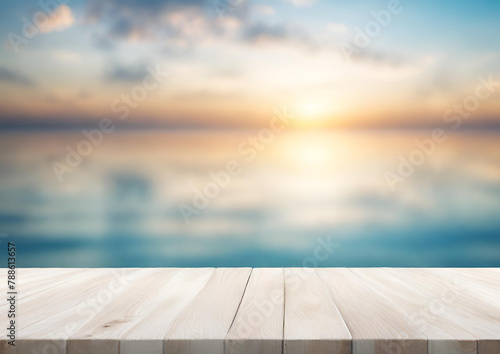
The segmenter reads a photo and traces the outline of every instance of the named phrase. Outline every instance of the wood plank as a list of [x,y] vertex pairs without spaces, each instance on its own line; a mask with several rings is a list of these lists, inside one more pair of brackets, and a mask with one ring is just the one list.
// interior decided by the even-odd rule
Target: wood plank
[[[434,269],[399,269],[387,268],[386,271],[414,283],[429,294],[434,300],[433,306],[441,318],[445,312],[455,315],[458,321],[463,321],[468,330],[478,341],[485,340],[490,340],[489,346],[495,346],[500,340],[500,308],[490,302],[491,296],[484,297],[479,294],[472,292],[473,288],[459,278],[447,276]],[[451,288],[443,288],[443,284],[448,284],[453,283],[455,287],[455,294],[451,295],[450,289],[445,293],[446,290]],[[481,350],[478,342],[478,354],[491,354],[487,351]]]
[[[162,302],[168,301],[176,284],[173,280],[183,271],[180,269],[150,269],[150,271],[142,277],[134,279],[125,290],[119,294],[100,312],[69,338],[67,353],[92,353],[99,354],[103,353],[117,354],[121,351],[120,342],[131,331],[137,326],[150,318],[155,318],[158,314],[154,312],[160,310]],[[180,278],[187,291],[194,290],[184,276]],[[206,274],[207,280],[213,270],[208,269],[204,270],[197,270],[201,275]],[[160,344],[160,354],[162,350],[162,336],[158,334],[155,338]],[[142,344],[145,348],[149,343],[143,342]],[[174,292],[174,298],[179,295]]]
[[[85,270],[81,276],[68,278],[65,282],[27,299],[20,308],[19,316],[23,318],[21,325],[21,330],[27,329],[24,333],[31,335],[33,328],[39,328],[52,323],[62,317],[64,320],[65,310],[72,313],[79,312],[79,317],[86,318],[91,318],[104,308],[112,298],[113,293],[126,290],[123,285],[127,284],[133,279],[151,271],[150,269],[104,269],[91,269]],[[40,306],[41,302],[45,306]]]
[[331,297],[315,270],[308,268],[296,268],[294,269],[284,269],[285,288],[284,353],[291,354],[334,353],[343,354],[351,354],[351,335]]
[[[66,297],[72,286],[80,281],[90,281],[106,273],[101,269],[77,269],[77,276],[66,277],[74,272],[65,272],[66,276],[52,286],[47,286],[46,276],[52,274],[52,270],[32,269],[23,269],[23,273],[29,273],[35,277],[28,280],[23,277],[18,279],[18,292],[17,296],[18,302],[23,301],[20,309],[18,305],[17,317],[22,319],[17,324],[22,328],[37,321],[36,317],[37,311],[44,312],[44,310],[39,303],[44,303],[45,299],[49,299],[53,295],[62,294]],[[43,291],[36,291],[36,276],[40,276],[40,287]],[[36,295],[31,298],[28,296],[23,296],[25,290],[34,292],[30,295]],[[55,269],[54,276],[58,277],[59,271]],[[0,321],[2,326],[5,319],[2,315]],[[41,316],[42,318],[47,314],[42,312]],[[7,307],[7,302],[2,304]],[[3,338],[3,332],[0,337]],[[36,311],[31,311],[32,308]]]
[[[22,268],[18,270],[16,277],[16,285],[18,294],[18,300],[23,301],[34,295],[48,290],[52,288],[56,288],[67,283],[69,279],[76,279],[80,277],[84,277],[95,273],[96,269],[68,268],[57,268],[53,269],[35,268],[28,269]],[[0,305],[0,312],[7,304],[2,302]],[[5,281],[5,290],[0,289],[3,293],[6,289],[7,285]]]
[[454,284],[456,296],[449,295],[450,299],[443,299],[441,306],[445,308],[440,310],[441,313],[444,310],[456,313],[459,318],[466,318],[472,320],[465,323],[469,331],[478,339],[483,339],[496,340],[500,339],[500,307],[495,303],[490,302],[490,297],[483,298],[481,295],[473,292],[472,285],[457,277],[448,276],[437,270],[419,268],[411,269],[397,268],[399,269],[387,268],[386,271],[402,278],[408,279],[412,281],[423,290],[436,299],[442,299],[444,289],[442,284]]
[[174,322],[206,285],[214,272],[214,268],[185,268],[170,281],[164,294],[158,297],[160,299],[152,306],[155,310],[147,316],[143,317],[139,323],[131,330],[124,335],[120,343],[120,354],[135,354],[139,352],[146,354],[164,354],[163,344],[164,338],[170,329]]
[[[73,268],[52,268],[48,269],[42,268],[17,268],[16,270],[17,312],[16,325],[18,330],[21,323],[19,320],[19,302],[34,294],[41,293],[46,290],[68,282],[68,275],[81,276],[85,270]],[[44,344],[45,341],[37,342],[31,341],[29,348],[21,341],[17,340],[17,345],[16,352],[31,352],[30,349],[40,347]],[[7,282],[8,268],[1,268],[1,274],[0,291],[3,295],[7,293]],[[8,340],[4,332],[0,337],[0,352],[11,352],[13,348],[7,345]],[[7,313],[9,304],[5,301],[0,302],[0,313]],[[0,326],[5,329],[8,325],[9,319],[5,315],[0,318]],[[63,344],[59,343],[55,350]]]
[[[468,331],[467,324],[460,320],[460,317],[448,312],[437,315],[433,313],[432,303],[436,299],[426,292],[421,290],[421,287],[405,278],[398,277],[382,269],[374,268],[354,268],[349,270],[405,310],[408,319],[425,335],[428,340],[428,354],[477,354],[476,347],[477,347],[476,338]],[[442,289],[445,290],[449,287],[453,288],[454,285],[442,282]]]
[[118,288],[120,281],[125,282],[136,276],[140,276],[151,271],[146,269],[95,269],[89,271],[86,276],[67,279],[66,283],[38,294],[34,295],[25,301],[18,308],[19,326],[17,352],[3,340],[2,345],[5,353],[16,353],[23,352],[30,353],[34,351],[66,354],[66,339],[87,322],[107,305],[113,299],[115,289],[123,290],[125,288]]
[[233,323],[226,337],[225,346],[225,354],[237,354],[241,353],[250,354],[282,354],[283,330],[284,302],[284,287],[283,270],[280,268],[259,268],[252,271],[245,293]]
[[455,340],[433,340],[428,342],[428,350],[429,354],[477,354],[477,341]]
[[438,268],[434,269],[421,269],[425,272],[431,272],[435,274],[441,275],[450,279],[455,279],[460,282],[462,286],[467,287],[469,291],[473,293],[496,307],[500,307],[500,274],[495,273],[485,269],[467,269],[445,268]]
[[347,269],[317,269],[318,273],[331,294],[353,338],[353,354],[380,354],[394,351],[403,354],[427,354],[427,343],[426,338],[410,321],[407,314],[400,306],[372,287]]
[[500,341],[496,340],[479,340],[478,343],[478,353],[483,354],[496,354],[500,353]]
[[[419,269],[370,268],[344,269],[233,269],[189,268],[183,269],[163,268],[127,269],[18,269],[18,328],[16,349],[7,346],[6,333],[0,333],[0,353],[111,354],[213,353],[222,354],[334,353],[375,354],[384,353],[419,354],[500,354],[500,269],[423,268]],[[8,318],[0,315],[0,326],[7,326]],[[0,281],[0,291],[6,292],[6,281]],[[7,311],[7,302],[0,304],[0,311]],[[8,270],[4,268],[0,273],[5,277]]]
[[224,352],[224,340],[230,328],[240,304],[251,272],[251,268],[217,268],[206,285],[176,320],[166,335],[164,342],[164,353],[169,354],[173,353],[180,354],[220,354]]

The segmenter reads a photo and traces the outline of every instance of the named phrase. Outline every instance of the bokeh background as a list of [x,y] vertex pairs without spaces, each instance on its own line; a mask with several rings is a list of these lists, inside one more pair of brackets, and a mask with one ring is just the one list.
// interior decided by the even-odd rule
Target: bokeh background
[[[499,3],[495,1],[400,1],[388,18],[389,1],[291,0],[247,1],[157,0],[73,0],[63,3],[24,0],[2,4],[0,27],[3,38],[0,55],[0,246],[10,240],[17,243],[19,267],[236,266],[500,266],[500,46]],[[193,206],[193,199],[213,180],[212,175],[225,170],[229,161],[237,161],[239,172],[186,221],[182,206]],[[105,119],[112,123],[113,131],[105,133],[74,166],[68,166],[68,148],[74,152]],[[362,49],[355,43],[379,17],[385,21]],[[269,137],[273,119],[286,110],[294,118]],[[168,72],[153,89],[144,89],[144,79],[155,71]],[[401,176],[401,165],[420,155],[419,163],[409,163],[410,172]],[[437,128],[446,138],[439,142],[431,140]],[[45,20],[35,24],[39,12],[47,14]],[[419,145],[432,141],[427,154]]]

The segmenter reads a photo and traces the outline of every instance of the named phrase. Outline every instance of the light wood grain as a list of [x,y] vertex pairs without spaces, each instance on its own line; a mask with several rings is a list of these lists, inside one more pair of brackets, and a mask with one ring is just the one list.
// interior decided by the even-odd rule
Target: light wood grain
[[[18,293],[18,300],[24,300],[35,294],[44,292],[49,289],[58,287],[67,283],[69,279],[76,279],[82,276],[87,276],[96,272],[96,270],[86,269],[56,268],[47,270],[42,268],[38,268],[28,269],[22,268],[16,270],[16,290]],[[7,281],[2,281],[0,288],[1,293],[7,292]],[[0,310],[8,305],[3,301],[0,305]],[[6,279],[6,272],[2,279]]]
[[460,282],[462,286],[467,288],[469,292],[487,302],[487,303],[500,308],[500,274],[478,269],[461,269],[444,268],[440,269],[422,269],[423,272],[439,275],[448,279],[455,279]]
[[293,269],[284,269],[285,289],[284,351],[284,353],[291,354],[330,353],[347,354],[351,352],[351,336],[340,314],[331,297],[315,270],[306,268],[297,268]]
[[[133,279],[126,289],[118,294],[106,307],[69,338],[67,354],[81,354],[88,353],[103,354],[107,353],[111,354],[120,352],[120,341],[141,322],[152,317],[156,318],[157,312],[161,310],[160,305],[171,294],[171,290],[175,287],[172,283],[176,276],[181,273],[181,269],[151,269],[139,278]],[[189,287],[190,283],[183,278],[183,284],[187,290],[196,291]],[[207,270],[207,279],[212,270]],[[160,349],[160,354],[162,350],[161,341],[159,339]],[[146,342],[141,344],[146,347]],[[156,336],[157,340],[162,337]]]
[[243,298],[231,327],[226,337],[225,350],[225,354],[282,354],[283,329],[284,295],[283,270],[279,268],[275,269],[253,269]]
[[[386,271],[408,281],[411,281],[433,298],[432,307],[435,313],[441,318],[446,315],[455,317],[458,322],[463,322],[467,329],[478,341],[483,340],[490,340],[489,345],[493,346],[500,342],[500,309],[497,304],[497,300],[489,294],[482,294],[476,291],[477,284],[471,283],[458,276],[447,275],[441,269],[419,269],[387,268]],[[480,350],[480,345],[478,344],[478,354],[493,354],[487,351]]]
[[242,299],[251,272],[251,268],[217,268],[206,285],[183,312],[179,316],[165,336],[164,345],[164,354],[174,353],[179,354],[219,354],[224,352],[224,340],[230,328]]
[[491,296],[482,297],[480,293],[475,293],[473,290],[475,286],[457,277],[446,276],[439,271],[434,271],[431,269],[399,269],[387,268],[386,271],[409,281],[413,282],[436,300],[434,304],[435,310],[440,316],[446,311],[452,314],[456,314],[457,318],[468,319],[465,323],[469,332],[477,339],[481,339],[500,340],[500,308],[494,303],[490,303]]
[[[294,268],[255,269],[243,268],[135,268],[131,269],[17,269],[17,345],[15,349],[7,345],[6,331],[0,332],[0,354],[104,354],[253,354],[304,353],[325,354],[500,354],[500,269],[421,268],[417,269],[392,268],[322,269]],[[0,305],[0,327],[7,328],[8,303],[3,301]],[[0,291],[6,293],[6,268],[0,270]]]
[[[476,354],[476,339],[474,335],[469,332],[467,324],[462,321],[457,315],[447,312],[443,313],[439,316],[434,315],[433,306],[436,299],[431,295],[421,289],[421,287],[406,278],[398,277],[382,269],[373,268],[349,269],[368,284],[400,306],[406,313],[407,319],[425,335],[428,340],[428,348],[429,354],[440,354],[444,353],[457,354]],[[449,283],[441,283],[443,292],[449,287],[453,290],[453,283]]]
[[166,335],[175,321],[183,311],[187,308],[200,292],[207,284],[214,272],[214,268],[185,268],[173,277],[151,307],[154,310],[144,317],[129,331],[122,337],[120,348],[120,354],[136,354],[139,347],[142,354],[161,354],[164,352],[163,347],[163,340]]
[[426,337],[411,323],[406,312],[396,303],[369,285],[347,269],[318,269],[318,273],[331,294],[333,299],[346,323],[353,338],[353,354],[376,354],[389,353],[393,350],[402,354],[416,354],[427,353],[427,346]]
[[112,291],[115,287],[117,282],[131,276],[140,276],[149,270],[125,269],[92,269],[94,270],[82,271],[84,275],[77,277],[69,277],[63,284],[35,294],[18,305],[18,347],[16,352],[11,346],[7,346],[5,341],[2,342],[5,353],[16,353],[21,350],[30,354],[34,350],[66,354],[66,341],[69,336],[91,319],[96,313],[105,308],[112,299]]

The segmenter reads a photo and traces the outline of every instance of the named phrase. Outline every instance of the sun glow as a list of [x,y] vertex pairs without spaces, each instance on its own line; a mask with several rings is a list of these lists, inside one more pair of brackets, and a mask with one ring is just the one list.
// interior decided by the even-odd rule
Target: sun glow
[[335,162],[331,137],[320,132],[309,132],[311,133],[290,134],[286,144],[286,148],[283,152],[289,159],[292,165],[296,168],[307,171],[316,171],[331,168],[333,163]]
[[315,101],[309,101],[302,104],[299,109],[299,114],[303,117],[309,119],[316,119],[320,117],[324,113],[325,109],[324,104],[321,103],[323,102]]
[[309,125],[313,125],[319,123],[324,122],[331,118],[334,110],[329,102],[326,100],[316,98],[314,99],[308,99],[300,101],[299,102],[296,109],[298,117],[304,124]]
[[309,145],[305,145],[301,147],[298,153],[298,156],[301,164],[307,166],[312,167],[323,166],[327,163],[329,159],[329,155],[327,149],[320,145],[313,144]]

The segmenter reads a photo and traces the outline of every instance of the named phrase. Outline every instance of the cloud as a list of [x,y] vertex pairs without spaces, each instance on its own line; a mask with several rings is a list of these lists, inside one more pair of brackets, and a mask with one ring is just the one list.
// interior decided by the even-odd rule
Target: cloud
[[[153,41],[162,44],[164,52],[173,52],[184,51],[210,44],[216,41],[239,42],[252,45],[270,42],[294,45],[300,45],[308,50],[315,49],[316,45],[310,36],[300,28],[282,24],[251,23],[248,19],[248,1],[239,2],[219,16],[220,12],[215,9],[213,0],[148,0],[144,1],[134,0],[91,0],[87,10],[86,21],[99,29],[98,35],[94,35],[94,45],[102,50],[112,49],[118,41],[136,42]],[[270,14],[275,10],[270,6],[256,6],[251,9]]]
[[[220,16],[212,0],[147,0],[143,1],[135,0],[91,0],[86,17],[87,23],[100,24],[100,34],[95,37],[94,44],[104,50],[112,48],[116,41],[121,40],[134,42],[147,41],[161,42],[165,49],[172,51],[186,50],[222,40],[250,44],[260,44],[268,42],[278,42],[301,45],[309,49],[315,48],[315,44],[309,35],[301,29],[284,24],[276,24],[254,23],[247,21],[248,5],[247,1],[238,2]],[[269,15],[274,12],[274,7],[258,5],[251,8]]]
[[107,51],[115,48],[115,44],[114,43],[109,37],[106,33],[106,35],[99,34],[95,34],[92,36],[92,40],[95,47],[103,51]]
[[344,24],[336,23],[328,23],[326,27],[327,29],[328,30],[334,33],[343,34],[341,33],[345,33],[349,30],[348,29]]
[[247,27],[243,32],[242,36],[245,41],[253,43],[278,42],[291,42],[301,44],[312,47],[313,43],[307,34],[299,29],[290,27],[282,24],[270,25],[263,23],[257,23]]
[[123,14],[128,12],[132,15],[159,15],[166,11],[174,11],[187,8],[202,8],[209,2],[205,0],[92,0],[89,4],[87,14],[95,19],[99,19],[104,13],[112,11],[118,11]]
[[379,51],[367,50],[366,49],[361,51],[358,53],[351,53],[351,59],[355,62],[366,62],[374,64],[392,67],[400,67],[406,65],[412,64],[412,61],[404,58],[394,53],[391,53]]
[[224,12],[224,20],[219,16],[212,0],[147,0],[143,1],[135,0],[91,0],[87,9],[86,23],[99,23],[103,25],[109,38],[122,39],[133,41],[146,40],[164,40],[168,43],[186,47],[194,43],[198,43],[214,36],[222,36],[231,26],[232,30],[238,27],[233,25],[235,19],[240,19],[246,16],[246,1]]
[[131,40],[146,39],[150,37],[147,30],[145,26],[137,26],[133,19],[133,18],[124,17],[118,19],[113,23],[109,29],[109,34],[111,37],[126,38]]
[[50,14],[48,18],[39,25],[40,32],[44,33],[48,33],[54,31],[61,31],[66,29],[72,26],[74,22],[74,17],[70,8],[66,5],[60,5],[54,12]]
[[262,5],[255,5],[253,8],[256,10],[254,11],[267,15],[271,15],[275,14],[275,10],[272,6]]
[[80,59],[80,54],[76,52],[64,50],[53,50],[52,53],[53,57],[62,62],[73,62]]
[[0,66],[0,81],[3,81],[17,84],[27,86],[33,85],[33,84],[32,80],[21,74],[10,70],[2,66]]
[[316,1],[317,0],[285,0],[285,1],[293,4],[294,6],[299,7],[308,7],[313,5]]
[[115,64],[105,72],[104,78],[109,81],[114,82],[123,82],[134,83],[139,82],[143,80],[147,73],[146,69],[147,65],[143,64],[130,66],[123,66],[119,64]]
[[264,40],[282,40],[287,38],[290,36],[290,32],[285,26],[281,25],[275,25],[273,26],[262,23],[258,23],[250,27],[248,27],[243,35],[244,39],[253,42]]

